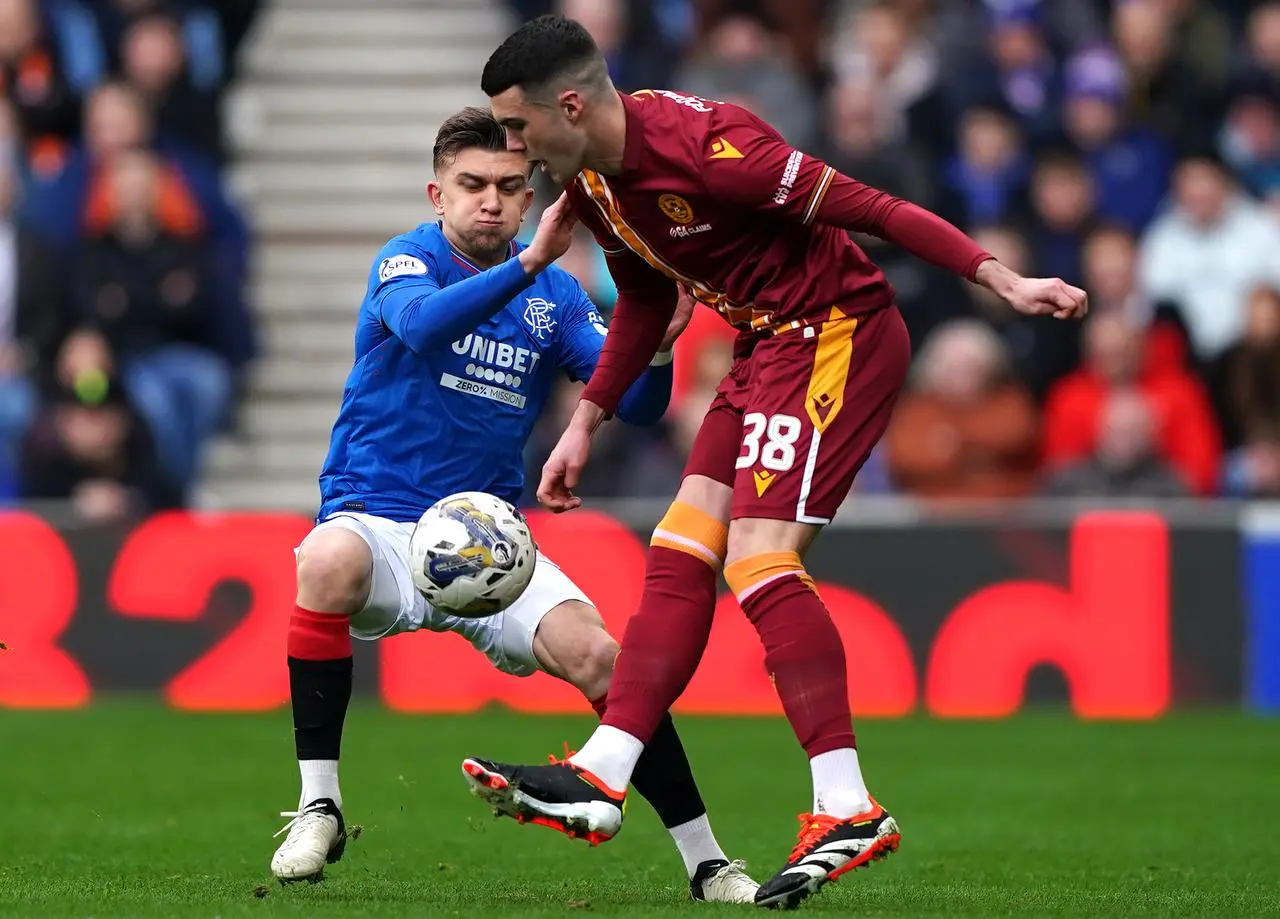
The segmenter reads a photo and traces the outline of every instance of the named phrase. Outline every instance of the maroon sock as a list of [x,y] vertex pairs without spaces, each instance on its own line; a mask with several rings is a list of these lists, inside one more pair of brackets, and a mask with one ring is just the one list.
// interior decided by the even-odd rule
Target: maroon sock
[[705,650],[714,614],[716,595],[716,570],[702,558],[688,552],[655,545],[649,549],[644,590],[638,610],[627,623],[609,690],[608,707],[602,721],[647,743],[668,710],[688,685]]
[[794,733],[810,758],[829,751],[856,746],[849,707],[846,660],[841,638],[826,608],[802,571],[769,580],[741,601],[742,608],[759,633],[766,652],[765,662]]

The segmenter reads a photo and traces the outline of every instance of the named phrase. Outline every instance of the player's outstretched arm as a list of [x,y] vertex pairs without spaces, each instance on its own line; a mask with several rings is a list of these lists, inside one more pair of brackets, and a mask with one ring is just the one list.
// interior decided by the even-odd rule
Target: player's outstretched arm
[[402,243],[392,242],[379,254],[380,278],[374,300],[383,321],[391,331],[413,350],[421,353],[447,346],[504,308],[515,295],[532,284],[537,275],[566,251],[571,241],[574,219],[563,197],[544,211],[533,240],[517,257],[443,289],[434,275],[430,255],[421,251],[408,251]]
[[958,228],[928,210],[845,176],[820,160],[798,151],[765,126],[753,122],[728,126],[725,135],[740,153],[740,157],[709,159],[703,164],[703,179],[709,191],[715,196],[806,225],[821,223],[876,236],[897,245],[920,258],[992,290],[1025,315],[1051,315],[1061,319],[1079,319],[1088,311],[1085,292],[1058,279],[1025,279],[1000,264]]

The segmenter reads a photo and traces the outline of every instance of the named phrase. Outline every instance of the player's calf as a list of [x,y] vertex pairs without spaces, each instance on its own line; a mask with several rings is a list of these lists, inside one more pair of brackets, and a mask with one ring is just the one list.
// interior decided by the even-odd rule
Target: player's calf
[[598,612],[592,607],[577,600],[568,600],[559,604],[542,617],[534,637],[533,650],[538,663],[546,672],[570,683],[593,703],[605,696],[618,652],[618,643],[606,630]]

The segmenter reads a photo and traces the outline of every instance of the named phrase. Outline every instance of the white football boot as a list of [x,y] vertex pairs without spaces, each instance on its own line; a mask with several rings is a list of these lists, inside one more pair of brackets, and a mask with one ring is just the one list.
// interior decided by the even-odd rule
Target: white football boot
[[347,835],[342,813],[332,799],[322,798],[312,802],[297,812],[282,812],[280,816],[293,818],[275,836],[288,831],[288,835],[272,857],[271,872],[283,884],[304,880],[315,883],[323,879],[324,866],[338,861],[344,853]]
[[732,903],[754,903],[759,885],[745,871],[745,863],[739,860],[730,861],[718,860],[701,862],[690,882],[691,898],[698,901]]

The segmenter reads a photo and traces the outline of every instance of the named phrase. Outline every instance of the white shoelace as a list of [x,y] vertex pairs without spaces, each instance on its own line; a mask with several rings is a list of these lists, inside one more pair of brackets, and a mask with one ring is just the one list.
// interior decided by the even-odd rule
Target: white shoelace
[[306,826],[302,821],[309,817],[320,817],[329,816],[325,814],[322,806],[311,806],[301,811],[289,812],[280,812],[280,817],[288,817],[293,818],[272,837],[275,838],[283,834],[288,831],[296,825],[300,828]]

